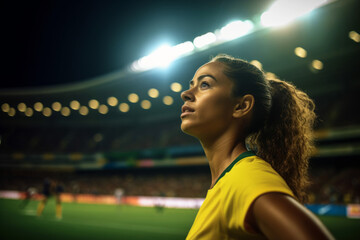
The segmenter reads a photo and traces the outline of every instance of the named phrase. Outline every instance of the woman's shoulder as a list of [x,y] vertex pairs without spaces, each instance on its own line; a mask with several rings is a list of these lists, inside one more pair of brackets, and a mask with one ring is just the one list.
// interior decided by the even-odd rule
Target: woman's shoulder
[[228,190],[229,193],[239,194],[242,196],[247,196],[246,202],[250,202],[262,194],[269,192],[280,192],[291,196],[295,196],[294,195],[285,180],[273,169],[269,163],[257,156],[252,156],[245,158],[238,162],[229,173],[226,179],[223,184],[224,191]]
[[247,184],[245,185],[263,184],[267,183],[268,184],[276,182],[280,182],[283,184],[285,183],[282,177],[274,170],[270,164],[258,156],[254,155],[255,156],[250,156],[243,159],[235,164],[233,168],[229,173],[228,180],[236,184],[241,183]]
[[256,155],[252,155],[244,158],[240,161],[235,164],[233,170],[236,171],[240,171],[259,170],[263,169],[265,170],[269,170],[269,169],[273,170],[270,164],[260,157]]

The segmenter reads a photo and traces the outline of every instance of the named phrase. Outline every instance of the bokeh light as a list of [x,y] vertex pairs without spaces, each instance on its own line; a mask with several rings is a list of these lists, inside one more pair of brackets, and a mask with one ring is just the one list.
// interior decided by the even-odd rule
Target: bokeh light
[[108,98],[107,101],[109,106],[115,107],[118,103],[118,99],[116,97],[112,96]]
[[172,105],[173,103],[173,98],[170,96],[165,96],[163,99],[163,103],[166,105]]
[[307,52],[304,48],[300,47],[296,47],[294,51],[295,55],[301,58],[306,58],[307,54]]
[[75,110],[79,110],[80,109],[80,105],[79,101],[75,100],[74,100],[70,102],[70,105],[71,109]]
[[122,103],[119,105],[119,109],[121,112],[125,112],[124,113],[129,111],[130,108],[128,104],[126,103]]
[[12,117],[15,116],[16,112],[15,108],[13,108],[11,107],[8,112],[8,115]]
[[150,109],[151,107],[151,102],[148,100],[143,100],[141,103],[141,107],[144,109]]
[[28,107],[25,111],[25,115],[28,117],[29,117],[33,116],[33,112],[34,113],[32,108]]
[[319,60],[313,60],[312,63],[312,67],[317,70],[322,70],[323,68],[323,63]]
[[107,114],[108,112],[108,107],[106,105],[102,104],[101,106],[100,104],[98,111],[99,109],[99,113],[103,114]]
[[172,83],[170,87],[172,91],[176,92],[180,92],[182,89],[182,85],[179,83],[175,82],[173,83]]
[[99,103],[98,100],[94,99],[92,99],[88,102],[90,103],[88,104],[91,109],[97,109],[99,107]]
[[350,31],[349,34],[349,38],[358,43],[360,42],[360,34],[355,31]]
[[5,112],[9,112],[10,108],[10,105],[7,103],[3,103],[1,107],[2,111]]
[[79,113],[84,116],[86,116],[89,112],[89,111],[88,107],[85,106],[81,106],[79,109]]
[[57,112],[61,110],[61,106],[62,107],[60,102],[55,102],[52,104],[52,108],[54,111],[58,111]]
[[71,112],[70,108],[66,107],[63,107],[61,110],[61,114],[64,116],[69,116]]
[[43,112],[43,115],[47,117],[50,117],[52,115],[52,111],[51,108],[47,107],[45,107],[42,112]]
[[159,91],[157,89],[153,88],[151,88],[150,90],[149,88],[148,95],[153,98],[157,98],[159,95]]
[[131,93],[130,95],[129,93],[128,100],[132,103],[137,103],[139,100],[139,96],[135,93]]
[[18,109],[18,111],[23,112],[27,111],[26,110],[26,106],[27,107],[25,103],[21,102],[22,103],[19,103],[17,107]]
[[43,109],[43,104],[40,102],[36,102],[34,105],[34,110],[38,112],[41,112]]

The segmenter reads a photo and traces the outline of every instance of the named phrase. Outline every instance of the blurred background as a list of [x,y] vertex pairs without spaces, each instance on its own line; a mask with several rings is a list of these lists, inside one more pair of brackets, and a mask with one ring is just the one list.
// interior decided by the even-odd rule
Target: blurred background
[[[11,200],[1,200],[1,220],[7,219],[8,204],[25,199],[29,187],[35,192],[29,214],[13,210],[15,223],[25,215],[29,217],[41,198],[44,178],[50,178],[62,183],[64,193],[63,222],[68,221],[74,227],[77,223],[69,214],[76,211],[72,203],[103,204],[116,205],[116,189],[123,191],[122,204],[177,208],[184,213],[184,208],[194,209],[184,221],[182,229],[171,232],[160,229],[152,231],[158,238],[184,239],[194,216],[210,185],[210,174],[208,165],[199,142],[180,131],[181,91],[186,89],[197,68],[219,53],[225,53],[248,60],[269,74],[292,83],[305,92],[315,101],[318,118],[316,124],[316,150],[310,161],[311,182],[308,205],[317,215],[337,216],[333,229],[339,228],[339,219],[358,218],[360,213],[360,180],[360,132],[359,93],[360,43],[359,1],[351,0],[278,1],[274,0],[230,1],[128,1],[11,1],[1,4],[1,47],[2,69],[0,89],[0,197]],[[340,231],[345,240],[359,235],[359,228],[352,228],[347,239]],[[39,234],[39,230],[35,226],[27,229],[27,234]],[[3,229],[16,229],[19,225],[8,223]],[[127,223],[123,223],[124,228],[112,227],[112,231],[132,227]],[[131,231],[123,239],[136,239]],[[52,213],[42,219],[42,224],[53,217]],[[347,225],[360,226],[358,220]],[[25,225],[33,224],[33,220],[27,219]],[[10,240],[14,231],[8,230]]]

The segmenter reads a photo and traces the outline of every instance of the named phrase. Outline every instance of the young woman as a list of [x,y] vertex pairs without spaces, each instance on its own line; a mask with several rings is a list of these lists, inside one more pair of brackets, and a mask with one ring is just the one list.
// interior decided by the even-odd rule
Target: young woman
[[198,69],[190,83],[190,88],[181,94],[184,103],[181,116],[182,122],[181,127],[182,131],[199,139],[209,162],[212,179],[211,186],[187,237],[188,240],[199,239],[315,239],[333,239],[332,235],[317,218],[300,203],[305,199],[304,189],[307,183],[307,174],[308,160],[313,149],[312,138],[312,126],[315,120],[314,103],[307,95],[285,81],[265,79],[263,72],[248,62],[225,55],[219,55]]

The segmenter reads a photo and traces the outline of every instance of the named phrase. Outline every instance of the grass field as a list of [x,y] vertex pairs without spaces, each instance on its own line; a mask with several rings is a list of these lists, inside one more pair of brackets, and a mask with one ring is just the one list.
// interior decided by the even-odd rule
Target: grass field
[[[31,201],[24,209],[20,208],[21,201],[0,199],[1,239],[50,239],[55,240],[84,239],[88,240],[93,239],[123,239],[128,240],[151,239],[161,240],[164,239],[170,240],[185,239],[187,233],[195,217],[197,210],[171,209],[164,209],[162,212],[155,208],[151,208],[127,206],[101,205],[66,203],[63,204],[63,219],[58,221],[55,217],[55,203],[53,199],[50,199],[41,217],[36,216],[37,201]],[[348,219],[344,217],[320,217],[323,222],[327,226],[337,239],[360,239],[360,219]]]

